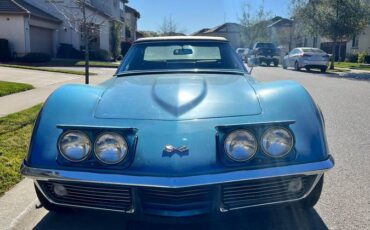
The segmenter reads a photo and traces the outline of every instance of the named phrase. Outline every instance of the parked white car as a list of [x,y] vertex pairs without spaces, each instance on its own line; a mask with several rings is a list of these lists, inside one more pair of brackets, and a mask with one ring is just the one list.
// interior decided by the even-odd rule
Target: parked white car
[[282,66],[285,69],[292,67],[297,71],[304,67],[308,72],[312,69],[320,69],[323,74],[327,70],[329,62],[329,55],[325,52],[323,50],[316,48],[304,47],[300,47],[292,50],[284,57]]

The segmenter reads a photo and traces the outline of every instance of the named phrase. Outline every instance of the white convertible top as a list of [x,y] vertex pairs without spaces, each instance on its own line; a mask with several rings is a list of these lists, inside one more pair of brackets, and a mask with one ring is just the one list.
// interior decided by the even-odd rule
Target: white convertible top
[[227,39],[223,37],[202,36],[201,36],[164,36],[160,37],[149,37],[137,39],[135,42],[136,43],[150,41],[165,41],[182,40],[198,40],[205,41],[203,40],[220,41],[227,41]]

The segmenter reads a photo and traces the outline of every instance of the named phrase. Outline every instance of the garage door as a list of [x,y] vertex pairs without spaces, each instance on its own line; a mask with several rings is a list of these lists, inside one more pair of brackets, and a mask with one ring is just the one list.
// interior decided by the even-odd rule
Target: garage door
[[46,53],[52,55],[53,51],[53,30],[34,26],[30,26],[30,42],[31,52],[39,52]]

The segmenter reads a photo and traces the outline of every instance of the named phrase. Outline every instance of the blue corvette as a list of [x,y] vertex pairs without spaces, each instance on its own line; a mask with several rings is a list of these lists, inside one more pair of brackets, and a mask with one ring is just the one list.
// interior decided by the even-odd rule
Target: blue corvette
[[48,98],[37,119],[30,144],[29,152],[21,168],[22,174],[34,179],[36,192],[42,205],[50,211],[64,211],[73,208],[85,208],[125,212],[128,216],[187,217],[205,214],[220,214],[231,211],[262,206],[298,205],[304,208],[313,207],[319,199],[323,184],[323,174],[334,166],[334,161],[329,153],[325,135],[324,120],[320,110],[306,90],[294,81],[283,81],[264,83],[258,82],[249,76],[243,64],[225,39],[210,37],[164,37],[140,39],[134,43],[113,78],[97,86],[67,85],[58,89]]

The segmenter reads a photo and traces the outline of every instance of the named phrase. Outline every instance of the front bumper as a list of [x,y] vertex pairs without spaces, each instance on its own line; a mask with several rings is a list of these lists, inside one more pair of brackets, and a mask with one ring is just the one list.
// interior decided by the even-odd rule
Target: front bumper
[[[159,177],[105,174],[32,168],[23,163],[20,173],[34,179],[39,189],[50,202],[59,205],[117,211],[122,211],[128,213],[144,213],[165,216],[189,216],[214,212],[225,212],[230,210],[295,201],[305,198],[312,190],[321,177],[323,173],[334,166],[334,159],[330,156],[326,161],[262,169],[228,172],[219,174],[201,175],[182,177]],[[56,183],[65,185],[67,189],[71,189],[71,196],[66,199],[55,197],[50,186]],[[304,189],[295,194],[287,193],[286,185],[294,178],[301,178],[304,184]],[[114,208],[118,201],[122,201],[123,208]],[[96,199],[93,203],[89,203],[92,199]]]

